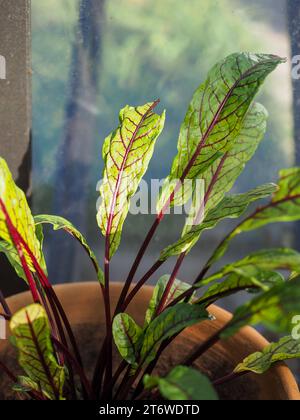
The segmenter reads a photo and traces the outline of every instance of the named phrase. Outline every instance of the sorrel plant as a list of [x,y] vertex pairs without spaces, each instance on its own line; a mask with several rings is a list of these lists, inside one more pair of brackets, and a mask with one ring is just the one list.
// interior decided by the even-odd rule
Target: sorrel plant
[[[11,380],[13,389],[24,397],[36,400],[86,399],[108,400],[154,398],[192,400],[218,399],[216,388],[250,372],[263,375],[277,361],[300,357],[300,339],[292,334],[293,320],[300,312],[300,254],[291,249],[283,248],[256,251],[209,274],[215,263],[220,262],[232,240],[238,235],[277,222],[292,222],[300,219],[300,168],[282,169],[277,184],[265,184],[242,194],[228,194],[262,141],[267,127],[267,110],[254,99],[267,76],[286,60],[273,55],[236,53],[219,62],[211,69],[205,82],[196,90],[180,129],[177,154],[157,201],[157,215],[126,277],[116,308],[111,308],[110,289],[110,267],[112,259],[120,244],[123,226],[129,211],[130,201],[137,191],[154,151],[155,144],[164,127],[165,113],[155,114],[158,101],[135,107],[127,106],[121,110],[119,126],[105,139],[103,147],[104,173],[100,193],[102,200],[96,217],[105,241],[105,253],[102,268],[83,235],[69,222],[62,217],[45,215],[32,216],[24,194],[15,184],[5,160],[0,158],[0,251],[4,253],[20,278],[26,281],[34,302],[13,315],[4,296],[0,294],[1,316],[10,322],[11,340],[18,350],[20,366],[25,374],[17,377],[0,359],[0,368]],[[51,224],[55,230],[63,229],[80,243],[88,254],[95,269],[105,308],[106,330],[92,378],[86,374],[78,345],[66,313],[48,278],[46,262],[43,253],[43,224]],[[263,352],[250,355],[225,377],[212,382],[198,370],[192,364],[216,343],[237,333],[243,326],[261,324],[275,332],[289,334],[265,348]],[[213,320],[209,312],[210,305],[222,298],[243,291],[251,291],[251,299],[236,310],[231,321],[205,342],[201,343],[163,378],[152,374],[162,354],[179,334],[187,328],[205,321]],[[162,250],[158,258],[140,280],[135,278],[140,264],[159,225],[170,208],[184,205],[190,200],[199,205],[184,226],[180,237],[175,243]],[[180,281],[177,275],[189,253],[205,231],[212,229],[225,219],[236,219],[248,211],[247,215],[221,242],[192,284]],[[145,314],[144,325],[138,325],[126,310],[146,281],[154,278],[158,269],[171,257],[176,257],[172,273],[159,278]],[[194,186],[199,179],[204,180],[205,192],[199,203],[198,191]],[[123,359],[119,366],[113,366],[113,352],[116,347]],[[252,212],[247,210],[251,204],[264,199],[264,203]],[[186,180],[190,181],[190,189],[182,188]]]

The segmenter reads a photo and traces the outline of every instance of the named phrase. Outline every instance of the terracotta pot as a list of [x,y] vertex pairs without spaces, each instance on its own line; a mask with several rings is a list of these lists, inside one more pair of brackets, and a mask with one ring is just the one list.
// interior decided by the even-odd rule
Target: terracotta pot
[[[99,342],[103,339],[104,329],[104,315],[102,297],[98,283],[79,283],[57,286],[55,289],[73,326],[83,353],[87,371],[91,372],[95,361]],[[278,364],[266,374],[261,376],[249,374],[217,389],[222,399],[235,400],[299,400],[300,396],[297,384],[291,372],[285,364]],[[213,379],[217,379],[231,372],[233,368],[247,356],[256,351],[260,351],[269,343],[251,327],[245,327],[236,336],[228,340],[220,342],[211,349],[197,362],[196,366]],[[158,370],[159,374],[163,374],[169,370],[171,366],[177,363],[196,345],[204,341],[225,324],[232,317],[229,313],[213,305],[209,311],[216,317],[216,321],[208,321],[188,329],[178,337],[162,357]],[[142,324],[145,310],[152,293],[152,287],[144,287],[128,311],[138,323]],[[6,362],[15,371],[17,366],[16,358],[7,342],[0,342],[0,359]],[[13,312],[31,302],[31,297],[27,292],[11,297],[8,302]],[[120,291],[120,284],[112,284],[111,292],[112,306],[116,304]],[[0,377],[2,394],[0,398],[13,398],[11,394],[7,393],[4,376]],[[118,358],[115,354],[115,364]]]

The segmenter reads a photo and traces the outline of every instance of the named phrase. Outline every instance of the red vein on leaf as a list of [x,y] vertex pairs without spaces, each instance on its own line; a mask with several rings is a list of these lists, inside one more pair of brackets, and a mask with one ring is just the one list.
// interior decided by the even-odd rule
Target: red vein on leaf
[[214,117],[205,133],[202,137],[193,155],[173,191],[160,212],[157,216],[144,241],[142,244],[129,273],[122,291],[115,313],[119,312],[121,306],[125,299],[135,275],[147,249],[158,227],[165,215],[176,194],[179,190],[184,180],[185,180],[196,161],[203,148],[208,138],[216,125],[223,110],[232,94],[241,81],[245,79],[252,74],[255,69],[261,64],[259,62],[248,70],[237,79],[219,106],[219,107]]

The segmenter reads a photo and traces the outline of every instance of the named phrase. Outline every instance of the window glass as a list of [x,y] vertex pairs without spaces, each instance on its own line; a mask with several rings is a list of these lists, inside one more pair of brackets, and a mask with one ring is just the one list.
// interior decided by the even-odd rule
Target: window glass
[[[213,64],[230,53],[238,51],[266,52],[290,57],[291,39],[289,32],[286,2],[281,0],[190,0],[184,1],[162,0],[32,0],[33,62],[33,149],[34,213],[55,213],[68,218],[85,233],[99,256],[103,255],[104,242],[95,220],[96,201],[98,197],[96,186],[103,168],[101,150],[105,136],[117,126],[119,110],[127,104],[134,105],[141,104],[157,98],[161,99],[160,109],[167,108],[167,119],[165,129],[159,140],[145,180],[167,177],[177,144],[178,132],[192,94]],[[270,77],[260,94],[259,100],[266,106],[270,114],[267,135],[257,154],[238,181],[234,191],[243,191],[263,183],[276,180],[279,168],[295,165],[295,144],[293,134],[293,113],[291,68],[290,63],[281,67]],[[74,244],[61,233],[54,233],[46,242],[51,281],[79,281],[93,279],[94,275],[87,259]],[[134,258],[135,253],[153,219],[151,215],[131,215],[125,224],[122,244],[113,264],[111,277],[116,280],[123,280]],[[235,259],[254,249],[292,244],[293,227],[273,226],[235,240],[226,258]],[[188,258],[180,274],[186,280],[192,279],[221,237],[232,226],[228,221],[212,233],[206,234]],[[163,246],[178,238],[182,216],[168,217],[160,229],[141,267],[142,271],[148,268]],[[171,262],[164,265],[163,274],[172,268]]]

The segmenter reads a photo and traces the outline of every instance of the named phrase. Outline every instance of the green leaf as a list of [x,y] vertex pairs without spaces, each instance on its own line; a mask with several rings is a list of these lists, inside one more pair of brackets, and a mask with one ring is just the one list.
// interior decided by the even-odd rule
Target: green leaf
[[38,304],[34,304],[22,309],[14,315],[10,323],[10,328],[19,352],[19,363],[29,377],[31,381],[40,384],[42,390],[53,399],[62,398],[65,376],[65,372],[64,368],[58,364],[54,354],[54,350],[51,341],[51,333],[48,319],[44,308]]
[[291,332],[292,326],[292,321],[293,317],[300,314],[300,276],[292,281],[282,284],[276,285],[271,289],[238,308],[234,314],[233,318],[222,335],[223,338],[227,338],[233,335],[246,325],[253,325],[262,324],[273,331],[281,333]]
[[209,169],[204,172],[201,176],[205,183],[207,196],[205,202],[205,208],[206,214],[210,209],[215,208],[224,197],[226,193],[230,191],[238,178],[243,171],[247,163],[254,155],[266,132],[268,114],[265,108],[260,104],[254,103],[250,108],[246,115],[239,133],[229,150],[220,158],[213,163]]
[[235,237],[244,232],[251,231],[269,224],[277,222],[290,222],[300,220],[300,168],[292,168],[280,171],[280,178],[278,183],[279,187],[277,192],[274,194],[270,203],[264,206],[259,208],[242,222],[226,237],[215,251],[207,265],[210,266],[220,259],[226,252],[230,243]]
[[267,184],[258,187],[246,193],[226,197],[214,208],[210,210],[202,223],[198,225],[192,226],[188,231],[185,226],[182,237],[177,242],[163,250],[160,256],[160,260],[163,261],[172,256],[181,254],[183,252],[189,252],[199,239],[203,231],[213,229],[218,223],[227,218],[237,218],[243,214],[251,203],[257,200],[263,199],[273,193],[278,188],[273,184]]
[[98,223],[104,236],[109,236],[110,254],[110,259],[118,248],[121,239],[122,227],[129,211],[130,199],[135,193],[142,178],[146,171],[154,150],[155,143],[164,126],[165,118],[165,112],[161,115],[154,114],[153,110],[157,102],[156,102],[137,107],[132,107],[126,106],[120,113],[120,125],[113,133],[106,138],[103,148],[103,158],[105,163],[105,167],[102,185],[100,191],[102,200],[97,217]]
[[[23,376],[19,376],[18,379],[18,383],[14,384],[12,389],[16,392],[25,393],[32,392],[30,391],[35,391],[39,393],[41,393],[41,391],[38,385],[38,384],[33,381],[28,377]],[[45,398],[50,399],[51,399],[49,395],[48,395],[44,392],[42,392],[42,394]]]
[[144,384],[146,389],[153,389],[154,387],[158,387],[160,392],[163,397],[169,400],[200,401],[208,400],[213,401],[218,400],[217,394],[208,378],[195,369],[183,366],[177,366],[164,378],[146,375],[144,378]]
[[[4,253],[12,267],[13,267],[18,277],[22,279],[27,283],[27,279],[20,261],[19,255],[17,251],[14,246],[10,243],[4,241],[0,241],[0,252]],[[43,242],[43,238],[44,240],[42,228],[41,226],[36,226],[36,236],[39,241],[41,247],[41,251],[42,253]],[[47,274],[47,270],[45,260],[44,263],[44,267],[43,267],[45,274]]]
[[242,363],[238,365],[234,371],[238,373],[247,372],[252,372],[258,374],[263,374],[269,370],[276,362],[289,360],[292,359],[300,358],[300,340],[295,340],[290,335],[279,340],[279,342],[268,345],[262,352],[258,352],[251,355],[245,359]]
[[34,217],[35,222],[37,227],[46,224],[52,224],[54,231],[60,230],[64,230],[76,239],[83,247],[86,251],[90,258],[96,270],[100,283],[104,284],[104,276],[103,272],[100,267],[94,252],[92,250],[88,244],[86,239],[80,232],[79,230],[74,227],[72,223],[65,219],[59,216],[45,215],[39,215]]
[[283,277],[279,273],[263,271],[261,271],[256,273],[255,277],[250,276],[250,277],[235,273],[230,274],[225,280],[220,283],[213,284],[205,293],[202,297],[195,302],[199,304],[204,304],[208,306],[220,299],[231,295],[244,290],[251,291],[255,290],[268,289],[278,283],[283,283],[284,281]]
[[[165,275],[159,279],[154,289],[153,294],[148,307],[145,318],[145,326],[148,326],[151,322],[162,298],[167,285],[171,275]],[[167,301],[165,306],[167,306],[174,300],[186,291],[190,289],[190,285],[179,280],[175,279],[174,283],[168,296]]]
[[206,285],[215,280],[222,278],[231,273],[236,273],[244,277],[251,278],[255,278],[262,270],[265,271],[279,270],[279,269],[291,271],[298,270],[300,269],[300,254],[292,249],[270,249],[268,250],[262,250],[251,254],[243,259],[227,265],[216,273],[200,282],[196,286]]
[[202,321],[209,319],[209,316],[207,312],[203,307],[196,305],[191,305],[187,303],[180,303],[165,310],[157,317],[152,321],[146,330],[144,335],[142,348],[141,351],[141,360],[143,365],[149,363],[153,360],[160,345],[163,341],[175,335],[186,328]]
[[115,343],[123,359],[125,360],[130,364],[136,366],[138,361],[138,358],[143,331],[141,327],[137,325],[135,321],[131,317],[125,313],[122,313],[117,315],[114,319],[113,324],[113,335]]
[[[0,157],[0,198],[3,202],[13,224],[32,252],[43,269],[45,269],[46,266],[43,254],[41,248],[41,244],[37,238],[34,221],[24,193],[15,184],[11,173],[4,159]],[[10,245],[14,245],[11,239],[9,231],[6,225],[6,219],[0,207],[0,238]],[[31,271],[36,272],[30,258],[24,249],[24,252],[28,266],[30,267]],[[13,257],[10,261],[15,261]],[[11,248],[7,247],[6,251]]]
[[[235,53],[218,63],[210,70],[207,80],[196,90],[181,128],[178,143],[178,153],[174,160],[168,181],[183,179],[197,179],[217,157],[220,153],[224,154],[230,149],[240,133],[248,110],[254,98],[265,79],[279,64],[286,61],[276,56],[270,55],[243,53]],[[189,197],[185,195],[183,201],[181,189],[175,196],[175,204],[183,204]]]

